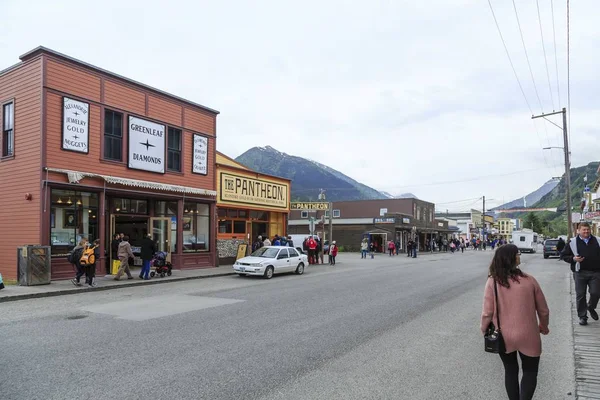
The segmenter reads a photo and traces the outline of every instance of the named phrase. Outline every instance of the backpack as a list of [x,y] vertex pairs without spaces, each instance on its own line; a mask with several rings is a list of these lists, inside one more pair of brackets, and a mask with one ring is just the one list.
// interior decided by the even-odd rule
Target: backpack
[[83,250],[82,248],[73,248],[67,255],[67,259],[69,263],[75,265],[77,260],[79,260],[81,257]]
[[95,264],[96,260],[94,251],[96,247],[88,247],[87,249],[83,250],[83,252],[79,260],[80,265],[83,266],[90,266]]

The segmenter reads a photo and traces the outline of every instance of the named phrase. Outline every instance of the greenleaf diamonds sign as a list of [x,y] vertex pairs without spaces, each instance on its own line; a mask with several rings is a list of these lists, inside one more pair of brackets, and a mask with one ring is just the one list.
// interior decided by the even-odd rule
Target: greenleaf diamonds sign
[[63,115],[62,138],[62,149],[72,151],[88,154],[89,134],[89,104],[87,103],[63,97]]
[[165,173],[165,126],[149,121],[140,118],[129,116],[128,133],[129,131],[129,159],[128,164],[129,168],[160,173]]

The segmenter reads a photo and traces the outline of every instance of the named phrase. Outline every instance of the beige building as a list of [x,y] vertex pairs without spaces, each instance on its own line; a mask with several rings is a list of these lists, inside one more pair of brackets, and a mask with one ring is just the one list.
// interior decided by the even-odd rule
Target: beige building
[[509,218],[498,218],[497,222],[498,230],[498,234],[505,237],[509,237],[511,236],[514,229],[515,228],[513,220]]

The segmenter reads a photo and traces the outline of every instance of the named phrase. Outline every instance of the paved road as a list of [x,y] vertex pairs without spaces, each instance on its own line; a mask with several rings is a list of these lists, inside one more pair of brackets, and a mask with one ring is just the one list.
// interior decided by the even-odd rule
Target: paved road
[[[357,255],[341,254],[337,267],[311,267],[304,276],[277,276],[270,281],[233,276],[0,304],[0,398],[5,399],[353,399],[504,399],[502,366],[497,356],[484,353],[479,328],[482,294],[491,252],[428,255],[415,259],[382,256],[361,261]],[[551,310],[551,335],[545,338],[537,399],[573,399],[574,378],[568,267],[555,260],[543,260],[539,254],[523,257],[524,269],[537,276],[547,296]]]

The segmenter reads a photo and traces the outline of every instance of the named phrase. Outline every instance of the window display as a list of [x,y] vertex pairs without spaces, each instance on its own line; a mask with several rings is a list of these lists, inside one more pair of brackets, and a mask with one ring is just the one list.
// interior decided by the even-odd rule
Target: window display
[[78,243],[81,238],[86,238],[91,242],[99,237],[98,212],[98,195],[93,193],[70,191],[52,189],[51,196],[50,223],[50,242],[52,255],[66,255]]
[[209,251],[210,235],[210,206],[207,204],[200,203],[184,202],[183,231],[183,253]]

